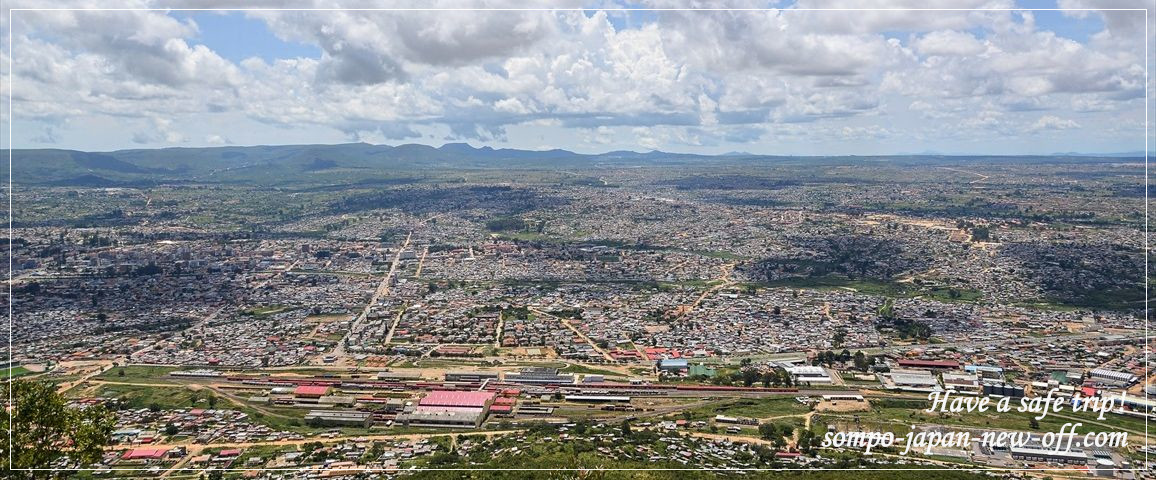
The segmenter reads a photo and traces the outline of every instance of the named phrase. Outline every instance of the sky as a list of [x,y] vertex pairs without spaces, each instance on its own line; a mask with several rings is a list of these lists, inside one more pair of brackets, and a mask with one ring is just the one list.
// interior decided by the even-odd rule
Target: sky
[[[11,11],[0,22],[0,86],[4,99],[2,148],[63,148],[94,151],[142,148],[357,142],[384,144],[465,142],[497,148],[566,149],[589,154],[615,150],[796,155],[1115,153],[1145,150],[1145,65],[1152,67],[1155,12],[1134,11],[1090,9],[1152,8],[1146,0],[1031,0],[871,1],[796,0],[727,3],[747,11],[621,10],[688,6],[679,2],[551,2],[567,9],[524,11],[365,11],[355,1],[305,0],[288,3],[301,8],[344,8],[348,10],[209,10],[238,4],[219,0],[59,2],[59,7],[170,8],[174,10]],[[525,8],[528,3],[472,2],[463,0],[390,5],[449,8],[468,6]],[[849,11],[815,10],[834,7],[937,7],[960,11],[875,10]],[[38,8],[44,2],[12,0],[4,8]]]

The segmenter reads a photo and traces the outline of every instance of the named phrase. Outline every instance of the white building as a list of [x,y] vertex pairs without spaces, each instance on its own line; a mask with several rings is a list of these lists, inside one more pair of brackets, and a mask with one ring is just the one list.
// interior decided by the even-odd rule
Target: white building
[[817,366],[792,366],[785,369],[794,377],[796,383],[806,382],[807,383],[832,383],[833,381],[831,377],[824,367]]

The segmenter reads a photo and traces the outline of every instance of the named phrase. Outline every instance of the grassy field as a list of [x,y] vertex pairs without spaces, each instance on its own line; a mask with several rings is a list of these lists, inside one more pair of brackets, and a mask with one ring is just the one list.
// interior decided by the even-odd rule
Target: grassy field
[[94,377],[94,379],[103,381],[127,383],[173,383],[173,379],[168,377],[169,373],[183,369],[179,367],[157,366],[129,365],[121,367],[115,367]]
[[891,297],[923,297],[945,302],[975,302],[982,299],[982,293],[976,290],[966,289],[956,289],[958,297],[951,295],[950,289],[943,287],[920,286],[911,284],[869,279],[851,279],[836,275],[828,275],[816,277],[792,277],[772,282],[756,283],[749,285],[763,287],[783,287],[825,290],[840,288],[851,289],[864,294],[877,295]]
[[243,311],[242,314],[260,318],[287,311],[294,307],[279,305],[270,305],[268,306],[262,306],[256,307]]
[[798,402],[793,398],[763,398],[759,399],[733,399],[720,401],[711,405],[686,410],[690,415],[692,419],[710,419],[717,415],[737,416],[761,418],[804,414],[810,411],[809,407]]
[[[198,391],[186,386],[159,387],[113,384],[103,384],[96,391],[96,396],[120,399],[124,401],[127,407],[137,409],[155,407],[161,409],[171,409],[190,408],[194,406],[208,408],[207,391]],[[220,399],[218,405],[226,405],[227,401]]]
[[0,378],[16,378],[34,373],[24,367],[20,366],[17,366],[10,369],[6,368],[0,370]]

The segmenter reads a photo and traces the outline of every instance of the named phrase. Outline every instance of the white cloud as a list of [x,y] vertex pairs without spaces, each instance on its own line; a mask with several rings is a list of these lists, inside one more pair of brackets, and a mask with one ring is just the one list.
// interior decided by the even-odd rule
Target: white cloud
[[[1094,131],[1101,123],[1084,116],[1136,114],[1144,94],[1142,44],[1123,35],[1135,31],[1134,21],[1099,12],[1108,28],[1084,44],[1041,30],[1032,16],[1003,12],[811,12],[783,10],[759,12],[655,12],[656,22],[629,21],[633,28],[617,29],[605,12],[250,12],[281,39],[317,45],[320,57],[231,61],[198,42],[199,25],[161,12],[48,12],[18,16],[13,29],[14,71],[0,74],[5,85],[13,82],[17,117],[57,125],[70,118],[99,118],[122,124],[123,138],[149,145],[228,142],[227,137],[207,132],[185,133],[193,117],[229,114],[266,126],[298,130],[335,130],[348,139],[387,142],[435,135],[498,142],[510,140],[512,130],[527,129],[553,134],[532,144],[580,141],[584,144],[662,149],[675,145],[741,150],[724,144],[813,138],[833,141],[877,139],[900,130],[892,124],[912,124],[931,135],[960,138],[1067,127]],[[70,129],[40,130],[27,136],[69,144]],[[1010,6],[1007,0],[972,0],[942,4],[954,8]],[[826,6],[819,0],[801,0],[799,7]],[[937,6],[911,0],[910,6]]]
[[912,44],[916,52],[925,56],[971,56],[978,55],[986,51],[987,47],[972,34],[955,31],[934,31],[920,37]]
[[605,145],[610,144],[614,139],[614,131],[611,127],[601,126],[594,129],[579,129],[580,134],[584,142],[588,144]]
[[1078,128],[1081,126],[1076,122],[1069,119],[1065,119],[1051,115],[1046,115],[1039,118],[1029,129],[1030,131],[1053,130],[1064,130]]

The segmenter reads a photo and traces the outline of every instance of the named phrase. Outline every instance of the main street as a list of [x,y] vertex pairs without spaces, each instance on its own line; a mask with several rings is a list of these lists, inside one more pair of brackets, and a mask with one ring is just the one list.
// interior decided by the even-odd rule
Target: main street
[[[400,263],[401,255],[410,244],[412,236],[412,231],[407,234],[403,243],[397,248],[389,269],[378,285],[366,306],[354,320],[345,335],[330,354],[336,358],[338,362],[344,363],[346,346],[353,334],[361,331],[361,326],[382,297],[388,295],[391,287],[392,280]],[[392,328],[389,335],[392,336]]]

